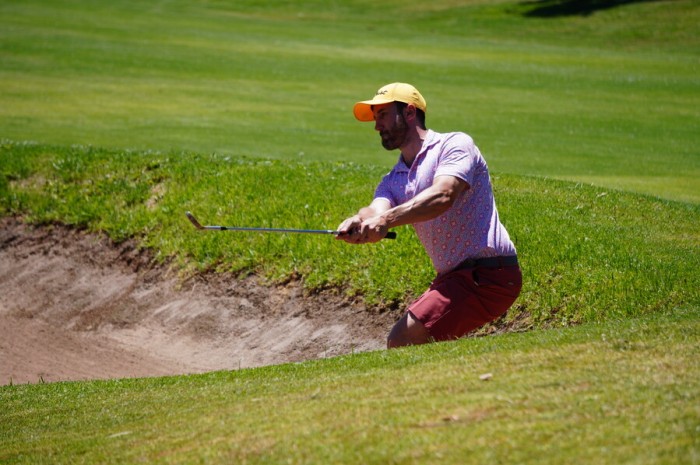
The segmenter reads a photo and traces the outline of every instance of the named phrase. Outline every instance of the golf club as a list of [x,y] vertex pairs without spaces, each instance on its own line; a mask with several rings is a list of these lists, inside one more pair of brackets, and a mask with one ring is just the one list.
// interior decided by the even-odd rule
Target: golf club
[[[198,229],[203,230],[237,231],[260,232],[287,233],[325,234],[338,235],[340,231],[332,230],[320,230],[298,229],[274,228],[244,227],[220,226],[214,226],[210,225],[206,226],[201,225],[200,223],[191,212],[187,211],[185,213],[190,222]],[[391,231],[383,238],[388,239],[396,239],[396,232]]]

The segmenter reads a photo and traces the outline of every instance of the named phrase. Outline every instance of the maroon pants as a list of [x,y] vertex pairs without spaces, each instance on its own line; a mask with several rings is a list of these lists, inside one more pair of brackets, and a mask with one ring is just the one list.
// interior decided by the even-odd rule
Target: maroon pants
[[518,265],[495,268],[480,267],[476,268],[464,268],[449,272],[436,278],[426,292],[409,306],[408,310],[416,320],[421,322],[436,341],[456,339],[504,314],[512,305],[520,294],[522,283],[521,271]]

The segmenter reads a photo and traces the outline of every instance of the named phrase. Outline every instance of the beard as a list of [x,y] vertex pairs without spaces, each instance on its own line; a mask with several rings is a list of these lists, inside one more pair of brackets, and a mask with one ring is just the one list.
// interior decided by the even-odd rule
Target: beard
[[407,125],[402,115],[398,115],[395,123],[391,128],[381,131],[380,134],[382,146],[387,150],[393,150],[398,148],[405,142],[408,129]]

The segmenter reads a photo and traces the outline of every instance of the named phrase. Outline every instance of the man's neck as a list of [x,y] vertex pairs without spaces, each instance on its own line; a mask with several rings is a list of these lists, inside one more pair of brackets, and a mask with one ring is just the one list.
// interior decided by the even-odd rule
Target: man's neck
[[427,136],[428,130],[416,127],[416,131],[412,133],[413,135],[405,144],[400,147],[402,159],[406,165],[410,168],[415,160],[421,149],[424,141]]

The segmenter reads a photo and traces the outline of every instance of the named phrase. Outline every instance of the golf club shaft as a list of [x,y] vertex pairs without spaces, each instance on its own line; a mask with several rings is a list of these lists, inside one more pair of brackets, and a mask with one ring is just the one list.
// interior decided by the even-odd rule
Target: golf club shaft
[[314,230],[296,229],[274,228],[243,227],[218,226],[212,225],[210,226],[203,226],[202,229],[209,230],[234,231],[266,232],[283,233],[297,233],[320,234],[337,234],[337,231],[327,230]]
[[[209,230],[232,231],[262,232],[281,233],[321,234],[339,235],[339,231],[333,230],[322,230],[300,229],[276,228],[248,227],[219,226],[211,225],[205,226],[201,225],[191,212],[187,211],[186,215],[192,224],[198,229]],[[391,231],[384,237],[388,239],[396,239],[396,232]]]

